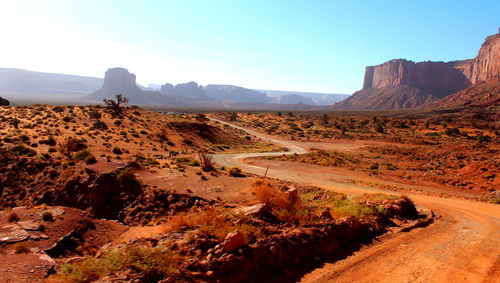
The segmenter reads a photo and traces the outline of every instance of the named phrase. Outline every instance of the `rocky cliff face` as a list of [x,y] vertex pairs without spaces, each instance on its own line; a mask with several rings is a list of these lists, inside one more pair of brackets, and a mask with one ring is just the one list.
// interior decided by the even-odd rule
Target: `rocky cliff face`
[[357,92],[351,97],[333,105],[333,109],[395,109],[416,107],[450,95],[468,88],[481,82],[494,80],[500,78],[500,33],[487,38],[475,59],[447,62],[422,62],[416,63],[402,59],[396,59],[377,66],[370,66],[366,68],[362,91]]
[[498,34],[487,37],[485,41],[482,45],[479,51],[477,56],[474,61],[473,68],[473,72],[471,78],[471,82],[474,84],[484,81],[496,78],[500,78],[500,29]]
[[449,94],[466,88],[471,85],[469,78],[472,60],[448,62],[422,62],[416,63],[402,59],[396,59],[377,66],[371,66],[366,68],[364,84],[363,89],[373,88],[377,89],[405,85],[419,88],[433,92],[438,95]]

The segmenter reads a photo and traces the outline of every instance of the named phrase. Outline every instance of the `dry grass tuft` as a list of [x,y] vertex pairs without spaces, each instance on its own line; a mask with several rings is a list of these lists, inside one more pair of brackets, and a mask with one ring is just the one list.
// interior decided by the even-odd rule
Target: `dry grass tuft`
[[301,202],[300,198],[297,194],[292,191],[286,191],[280,188],[276,184],[272,184],[269,180],[265,179],[255,181],[252,185],[255,191],[257,199],[260,203],[266,203],[275,208],[290,209],[301,207]]

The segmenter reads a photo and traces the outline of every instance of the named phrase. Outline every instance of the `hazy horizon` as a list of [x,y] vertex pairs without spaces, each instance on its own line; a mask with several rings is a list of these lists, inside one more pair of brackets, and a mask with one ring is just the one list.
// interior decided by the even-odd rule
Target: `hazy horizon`
[[130,1],[49,1],[1,1],[0,6],[0,21],[4,43],[0,47],[0,61],[3,67],[45,72],[70,74],[102,78],[107,68],[122,67],[137,75],[137,82],[142,85],[195,81],[201,84],[229,84],[254,89],[283,90],[290,91],[351,94],[362,87],[364,67],[381,63],[397,57],[415,61],[448,61],[474,58],[485,37],[498,32],[498,16],[496,11],[500,10],[500,3],[493,1],[468,2],[464,1],[425,1],[410,3],[394,1],[374,2],[352,1],[348,2],[318,1],[313,4],[302,1],[182,1],[151,1],[146,3]]

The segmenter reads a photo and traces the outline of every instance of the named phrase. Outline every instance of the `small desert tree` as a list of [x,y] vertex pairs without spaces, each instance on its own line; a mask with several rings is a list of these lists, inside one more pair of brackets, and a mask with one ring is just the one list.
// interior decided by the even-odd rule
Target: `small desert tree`
[[199,151],[198,156],[200,160],[200,165],[203,171],[207,172],[214,171],[215,171],[215,168],[213,163],[212,158],[207,152],[200,152]]
[[107,109],[111,110],[115,116],[121,116],[125,107],[125,106],[129,101],[129,99],[121,94],[117,94],[116,97],[116,101],[111,99],[102,99],[105,104]]
[[67,137],[58,144],[58,151],[69,159],[71,159],[74,152],[87,148],[87,147],[84,140],[81,140],[77,138],[71,137]]

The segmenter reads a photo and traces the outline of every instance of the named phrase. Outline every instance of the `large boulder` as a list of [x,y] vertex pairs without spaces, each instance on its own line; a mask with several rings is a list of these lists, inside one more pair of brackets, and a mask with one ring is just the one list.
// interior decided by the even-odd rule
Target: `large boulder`
[[1,97],[0,98],[0,106],[6,106],[10,105],[10,102],[8,100]]

